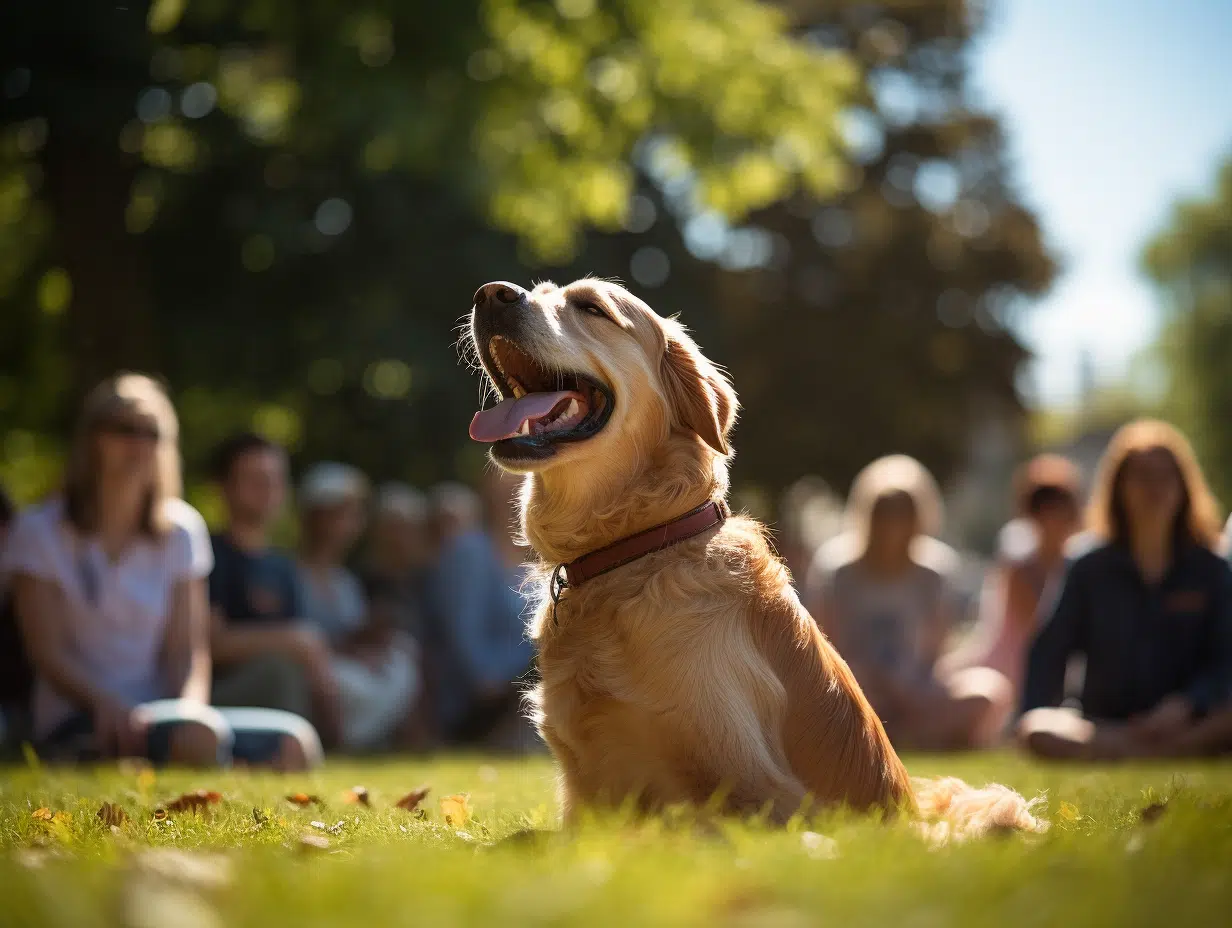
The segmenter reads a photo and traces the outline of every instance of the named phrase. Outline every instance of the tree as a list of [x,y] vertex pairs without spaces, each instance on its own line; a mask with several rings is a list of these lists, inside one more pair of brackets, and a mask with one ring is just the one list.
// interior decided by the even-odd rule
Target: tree
[[[11,246],[0,280],[9,338],[1,349],[15,399],[0,410],[0,428],[26,437],[64,430],[80,393],[106,372],[130,365],[165,372],[177,396],[190,464],[226,430],[251,420],[309,454],[343,454],[379,474],[435,479],[458,469],[473,388],[452,354],[453,325],[478,283],[501,274],[522,278],[545,260],[559,264],[584,252],[587,230],[619,228],[629,201],[636,145],[649,135],[670,143],[703,174],[705,199],[737,216],[798,188],[828,194],[841,164],[832,124],[857,76],[848,60],[791,36],[782,12],[750,0],[702,0],[666,5],[646,0],[416,4],[379,0],[363,4],[157,0],[117,7],[63,0],[6,6],[0,14],[0,64],[7,104],[0,120],[7,194],[0,235]],[[788,139],[791,159],[772,157]]]
[[[0,6],[0,304],[0,434],[8,435],[1,477],[27,498],[46,488],[81,391],[107,371],[134,365],[164,374],[182,415],[186,462],[197,473],[212,445],[233,428],[253,425],[290,445],[299,459],[346,458],[374,475],[423,481],[476,474],[483,457],[464,432],[479,390],[450,347],[474,289],[488,279],[620,275],[662,312],[681,312],[711,353],[731,366],[749,411],[739,433],[738,478],[774,490],[810,469],[841,485],[872,453],[893,448],[915,452],[944,474],[960,457],[977,396],[1014,405],[1013,375],[1023,353],[1004,330],[1003,303],[1045,284],[1051,270],[1032,220],[1007,191],[996,121],[969,113],[962,98],[962,45],[972,30],[961,3],[868,4],[739,0],[492,0],[439,4],[368,0],[359,6],[286,0],[166,0],[115,7],[75,0]],[[890,119],[897,85],[923,101],[916,116]]]
[[1232,500],[1232,286],[1232,158],[1221,166],[1210,198],[1177,203],[1166,226],[1145,246],[1142,265],[1158,285],[1166,316],[1158,347],[1170,380],[1164,403],[1165,413],[1191,437],[1212,486],[1225,501]]

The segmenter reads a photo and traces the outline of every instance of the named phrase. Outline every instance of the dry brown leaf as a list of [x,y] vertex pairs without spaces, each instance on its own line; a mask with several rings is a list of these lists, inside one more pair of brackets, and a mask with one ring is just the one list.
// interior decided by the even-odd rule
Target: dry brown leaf
[[31,813],[31,818],[37,821],[51,822],[54,816],[51,810],[46,807],[42,807]]
[[463,827],[470,821],[469,794],[456,794],[451,796],[445,797],[440,800],[440,811],[446,823],[452,827],[457,828]]
[[179,797],[167,803],[164,808],[169,812],[174,813],[189,811],[195,812],[199,811],[211,805],[221,802],[222,796],[217,792],[200,789],[193,792],[183,794]]
[[123,808],[110,802],[104,802],[97,812],[97,816],[105,825],[117,828],[125,823],[129,819]]
[[426,786],[422,786],[413,790],[396,802],[395,806],[408,812],[414,812],[422,801],[430,793],[430,787]]
[[1155,823],[1167,810],[1169,804],[1166,801],[1162,802],[1155,802],[1143,808],[1140,812],[1140,819],[1143,823],[1148,824]]
[[319,797],[301,792],[297,792],[286,796],[288,802],[301,808],[305,807],[310,804],[320,805],[320,801]]
[[362,786],[355,786],[343,793],[342,800],[345,804],[360,804],[367,807],[370,806],[370,797],[367,789]]

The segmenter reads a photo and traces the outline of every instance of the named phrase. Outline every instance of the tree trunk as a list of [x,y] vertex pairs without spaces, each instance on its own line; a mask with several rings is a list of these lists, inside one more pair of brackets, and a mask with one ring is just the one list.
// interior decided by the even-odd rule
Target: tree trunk
[[156,371],[157,358],[149,267],[141,239],[127,232],[124,218],[137,165],[112,142],[56,135],[54,125],[43,157],[49,198],[55,215],[58,257],[72,280],[72,297],[66,316],[74,395],[78,398],[100,380],[120,370]]

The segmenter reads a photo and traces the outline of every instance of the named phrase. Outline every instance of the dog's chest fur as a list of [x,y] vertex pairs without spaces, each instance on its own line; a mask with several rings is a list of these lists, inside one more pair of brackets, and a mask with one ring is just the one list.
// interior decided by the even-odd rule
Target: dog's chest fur
[[778,730],[785,698],[784,689],[755,645],[750,629],[751,583],[740,549],[717,538],[710,542],[688,542],[662,555],[653,555],[567,593],[559,605],[555,625],[547,603],[540,639],[541,684],[536,698],[541,731],[561,765],[568,798],[592,802],[618,802],[634,794],[646,808],[676,801],[704,802],[720,785],[710,761],[715,737],[727,742],[725,749],[739,751],[740,733],[728,730],[733,723],[757,730],[750,740],[760,742],[766,729]]

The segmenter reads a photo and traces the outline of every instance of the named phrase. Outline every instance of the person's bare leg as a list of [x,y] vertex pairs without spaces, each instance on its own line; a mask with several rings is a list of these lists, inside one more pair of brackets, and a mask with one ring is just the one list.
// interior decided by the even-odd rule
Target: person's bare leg
[[280,772],[303,772],[311,767],[307,753],[301,741],[293,735],[282,735],[279,744],[279,751],[273,762],[273,767]]
[[966,750],[991,746],[1001,734],[1012,709],[1012,687],[1003,674],[989,668],[979,667],[956,672],[937,686],[924,690],[901,727],[903,746],[909,749],[932,751]]
[[1209,756],[1223,754],[1232,752],[1232,707],[1220,709],[1189,725],[1183,730],[1164,740],[1160,748],[1160,753],[1171,758]]
[[958,708],[956,712],[959,723],[955,731],[955,737],[961,748],[989,748],[1001,739],[1014,707],[1014,695],[1013,686],[1005,675],[989,667],[971,667],[953,673],[944,681],[949,694]]
[[1017,729],[1019,742],[1030,753],[1045,759],[1094,761],[1101,760],[1120,760],[1135,756],[1146,756],[1148,752],[1132,738],[1127,726],[1113,723],[1095,723],[1075,710],[1063,708],[1040,708],[1026,713],[1020,721]]
[[217,733],[210,726],[194,721],[185,721],[177,723],[170,735],[168,758],[169,763],[179,766],[204,767],[218,766],[220,741]]

